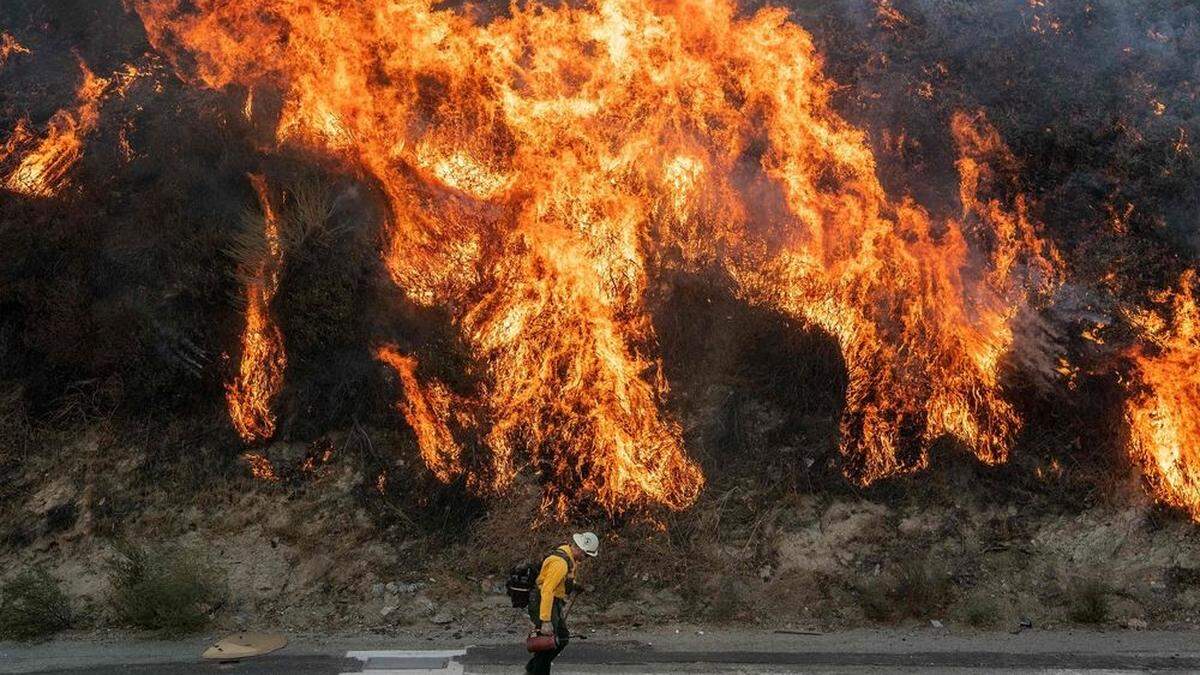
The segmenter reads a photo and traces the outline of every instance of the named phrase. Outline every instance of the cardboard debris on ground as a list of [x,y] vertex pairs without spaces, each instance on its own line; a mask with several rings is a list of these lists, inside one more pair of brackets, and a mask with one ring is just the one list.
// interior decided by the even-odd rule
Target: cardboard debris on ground
[[287,638],[281,634],[242,632],[223,638],[215,643],[202,654],[202,659],[225,661],[261,656],[282,649],[287,643]]

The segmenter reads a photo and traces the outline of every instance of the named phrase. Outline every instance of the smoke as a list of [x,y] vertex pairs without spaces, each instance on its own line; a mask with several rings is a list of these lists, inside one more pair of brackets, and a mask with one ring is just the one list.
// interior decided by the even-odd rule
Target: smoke
[[1039,199],[1050,234],[1067,249],[1094,246],[1097,233],[1111,226],[1114,213],[1123,213],[1125,232],[1194,259],[1200,251],[1196,217],[1200,200],[1197,157],[1191,146],[1200,131],[1198,84],[1200,68],[1200,10],[1194,3],[1177,1],[1063,0],[988,0],[966,3],[937,0],[846,0],[830,3],[795,3],[796,19],[812,31],[828,60],[828,72],[845,87],[839,102],[843,113],[872,130],[878,155],[903,171],[880,170],[894,188],[920,195],[932,191],[921,183],[941,183],[941,203],[951,202],[945,185],[949,160],[943,130],[947,116],[957,109],[984,109],[1023,164],[1022,186]]

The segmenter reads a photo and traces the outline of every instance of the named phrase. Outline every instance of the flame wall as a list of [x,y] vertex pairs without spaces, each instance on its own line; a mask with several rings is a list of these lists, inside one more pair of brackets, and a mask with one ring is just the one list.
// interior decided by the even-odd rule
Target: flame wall
[[[371,351],[397,378],[397,410],[413,429],[428,467],[442,481],[463,478],[478,492],[504,491],[527,464],[542,477],[549,509],[590,502],[613,512],[649,505],[685,508],[705,482],[672,406],[653,322],[665,276],[675,272],[718,274],[747,302],[778,310],[830,335],[841,349],[849,380],[839,446],[847,476],[862,484],[925,467],[934,441],[953,436],[984,463],[1004,462],[1024,424],[1004,385],[1014,361],[1061,387],[1117,354],[1129,385],[1130,453],[1164,501],[1193,505],[1186,411],[1195,407],[1188,364],[1195,342],[1182,285],[1141,311],[1087,297],[1088,313],[1120,318],[1137,336],[1097,358],[1056,324],[1080,286],[1104,287],[1088,269],[1134,270],[1106,247],[1145,221],[1121,185],[1073,215],[1037,176],[1088,157],[1065,146],[1044,151],[1040,120],[1030,112],[1008,146],[988,117],[1014,128],[1012,102],[1054,87],[1036,82],[1056,74],[992,68],[963,85],[978,36],[961,31],[974,8],[929,9],[924,2],[874,2],[848,30],[871,35],[866,57],[824,62],[812,34],[796,23],[814,8],[746,10],[726,0],[608,0],[578,5],[443,8],[418,0],[341,3],[310,0],[128,0],[151,45],[185,82],[234,98],[246,125],[272,118],[264,155],[298,154],[362,177],[389,205],[379,259],[389,281],[411,303],[446,315],[467,353],[471,387],[448,388],[415,350],[382,331]],[[286,361],[283,330],[273,314],[282,263],[269,187],[255,179],[269,253],[246,271],[244,329],[226,396],[233,425],[250,444],[273,438]],[[76,104],[44,124],[23,121],[4,143],[7,188],[30,198],[60,195],[113,86],[86,68]],[[1014,5],[1011,20],[995,29],[1032,47],[1086,33],[1095,13],[1065,2]],[[907,58],[913,35],[959,47],[905,70],[911,79],[894,79],[888,65]],[[934,177],[910,158],[936,155],[933,144],[953,159],[955,192],[939,193]],[[1168,117],[1187,103],[1130,78],[1154,118]],[[1047,213],[1101,231],[1052,234],[1039,220]],[[1180,172],[1189,137],[1182,125],[1168,147]],[[1167,28],[1155,23],[1150,34],[1113,37],[1173,45]],[[860,99],[850,99],[829,73],[853,79]],[[1087,335],[1100,336],[1118,319],[1088,320]],[[22,60],[19,37],[4,40],[6,59]],[[1029,337],[1030,316],[1059,332]],[[138,153],[121,134],[127,158]]]

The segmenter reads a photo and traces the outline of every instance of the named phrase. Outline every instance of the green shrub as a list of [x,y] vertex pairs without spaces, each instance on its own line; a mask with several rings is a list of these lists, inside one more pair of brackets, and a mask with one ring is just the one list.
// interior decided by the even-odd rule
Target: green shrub
[[1085,624],[1100,624],[1108,620],[1110,612],[1110,606],[1108,598],[1109,589],[1101,582],[1094,579],[1083,579],[1075,581],[1068,586],[1066,592],[1066,601],[1069,618],[1075,622]]
[[42,569],[29,569],[0,585],[0,638],[25,641],[47,638],[71,625],[72,614],[69,600],[54,578]]
[[153,631],[165,636],[175,636],[198,631],[207,625],[210,612],[218,606],[222,595],[212,570],[196,556],[185,551],[169,553],[153,552],[135,546],[121,545],[111,569],[112,605],[117,619],[124,624]]
[[975,595],[966,600],[962,609],[962,617],[968,625],[978,628],[994,626],[999,622],[1000,608],[996,601],[983,595]]

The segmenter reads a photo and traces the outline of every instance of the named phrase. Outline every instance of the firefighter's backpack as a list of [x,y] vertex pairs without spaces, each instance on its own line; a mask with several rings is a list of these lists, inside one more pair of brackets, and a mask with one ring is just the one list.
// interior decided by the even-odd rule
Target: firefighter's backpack
[[[537,579],[540,572],[540,566],[528,560],[513,567],[510,571],[506,587],[508,595],[514,608],[525,608],[529,606],[531,595],[535,592]],[[559,549],[555,549],[549,555],[557,556],[563,559],[568,564],[568,576],[573,569],[573,563],[569,556]]]

